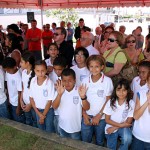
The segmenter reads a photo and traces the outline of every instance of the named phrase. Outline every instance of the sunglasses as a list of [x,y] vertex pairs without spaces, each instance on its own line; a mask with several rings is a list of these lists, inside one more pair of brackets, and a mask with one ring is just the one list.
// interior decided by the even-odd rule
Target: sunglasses
[[112,43],[118,40],[115,39],[109,38],[108,38],[108,41]]
[[55,36],[58,36],[62,34],[54,33]]
[[131,40],[127,41],[127,43],[135,43],[135,40],[133,40],[129,41]]

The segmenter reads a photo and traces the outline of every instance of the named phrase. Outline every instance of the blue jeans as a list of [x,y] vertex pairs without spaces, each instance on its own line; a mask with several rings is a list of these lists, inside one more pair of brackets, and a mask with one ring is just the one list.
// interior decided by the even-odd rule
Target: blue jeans
[[59,126],[59,132],[61,137],[72,138],[70,139],[79,140],[81,139],[81,133],[79,132],[72,133],[68,133],[61,128]]
[[104,119],[102,120],[100,120],[99,125],[94,125],[96,126],[92,125],[85,125],[84,123],[84,119],[83,117],[81,127],[81,131],[82,141],[86,142],[91,143],[92,141],[93,134],[95,134],[96,140],[96,145],[103,146],[104,144],[105,134],[104,129],[105,131],[105,126],[106,124]]
[[145,142],[140,140],[133,136],[133,140],[131,146],[131,150],[150,150],[150,143]]
[[25,123],[25,116],[23,110],[20,115],[17,115],[16,112],[17,106],[14,106],[10,104],[10,115],[11,119],[18,122]]
[[34,127],[37,127],[37,123],[36,114],[33,108],[30,108],[32,109],[28,112],[25,112],[25,123],[28,125],[30,125]]
[[55,131],[59,136],[59,115],[54,115],[54,123]]
[[0,117],[5,118],[9,118],[9,114],[7,106],[7,101],[3,102],[5,103],[0,104]]
[[119,149],[120,150],[128,150],[130,145],[132,141],[132,133],[130,128],[120,128],[119,130],[114,133],[110,134],[106,134],[107,142],[107,147],[112,150],[116,150],[117,149],[117,145],[118,137],[120,137],[121,143]]
[[[39,129],[44,130],[48,132],[55,132],[54,125],[54,112],[53,108],[50,108],[47,114],[46,113],[46,117],[44,121],[44,124],[39,124],[39,117],[36,113],[37,122],[37,125]],[[41,112],[42,112],[45,110],[43,109],[37,109]]]

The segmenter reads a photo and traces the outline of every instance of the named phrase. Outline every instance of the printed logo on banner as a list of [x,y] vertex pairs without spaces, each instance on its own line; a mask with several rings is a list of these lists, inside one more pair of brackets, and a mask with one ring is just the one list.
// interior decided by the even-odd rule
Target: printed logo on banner
[[48,96],[48,90],[47,89],[43,89],[43,96],[46,97]]
[[79,96],[73,96],[73,102],[74,104],[78,104],[79,102]]
[[97,96],[99,97],[103,97],[104,91],[105,90],[97,90]]

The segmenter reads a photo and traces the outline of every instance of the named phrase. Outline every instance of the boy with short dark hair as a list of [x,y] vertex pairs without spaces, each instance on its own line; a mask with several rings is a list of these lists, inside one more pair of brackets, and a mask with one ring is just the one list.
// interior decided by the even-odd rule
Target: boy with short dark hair
[[74,139],[80,140],[81,138],[80,132],[81,130],[82,109],[87,110],[91,107],[90,106],[86,98],[86,93],[87,89],[85,85],[82,85],[78,88],[75,86],[76,80],[75,72],[71,69],[64,69],[61,76],[62,80],[63,81],[59,80],[57,83],[56,87],[57,91],[57,95],[55,99],[52,104],[53,108],[56,109],[58,108],[59,110],[59,128],[60,136],[63,137],[68,137]]
[[5,58],[2,64],[3,67],[6,72],[6,77],[5,81],[7,82],[7,86],[9,98],[10,108],[10,115],[12,119],[16,121],[21,122],[23,123],[24,121],[24,115],[22,114],[21,113],[20,99],[22,88],[21,74],[17,67],[16,62],[13,58],[9,57],[8,57],[6,58]]

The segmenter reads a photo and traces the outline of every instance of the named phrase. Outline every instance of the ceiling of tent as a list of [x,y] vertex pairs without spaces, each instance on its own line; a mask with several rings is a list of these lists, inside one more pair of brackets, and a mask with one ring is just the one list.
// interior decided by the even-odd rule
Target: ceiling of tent
[[41,5],[42,2],[43,6],[43,9],[56,8],[80,8],[97,7],[95,8],[102,7],[123,7],[128,6],[126,7],[141,6],[150,6],[150,0],[0,0],[0,7],[3,8],[32,8],[39,9]]

